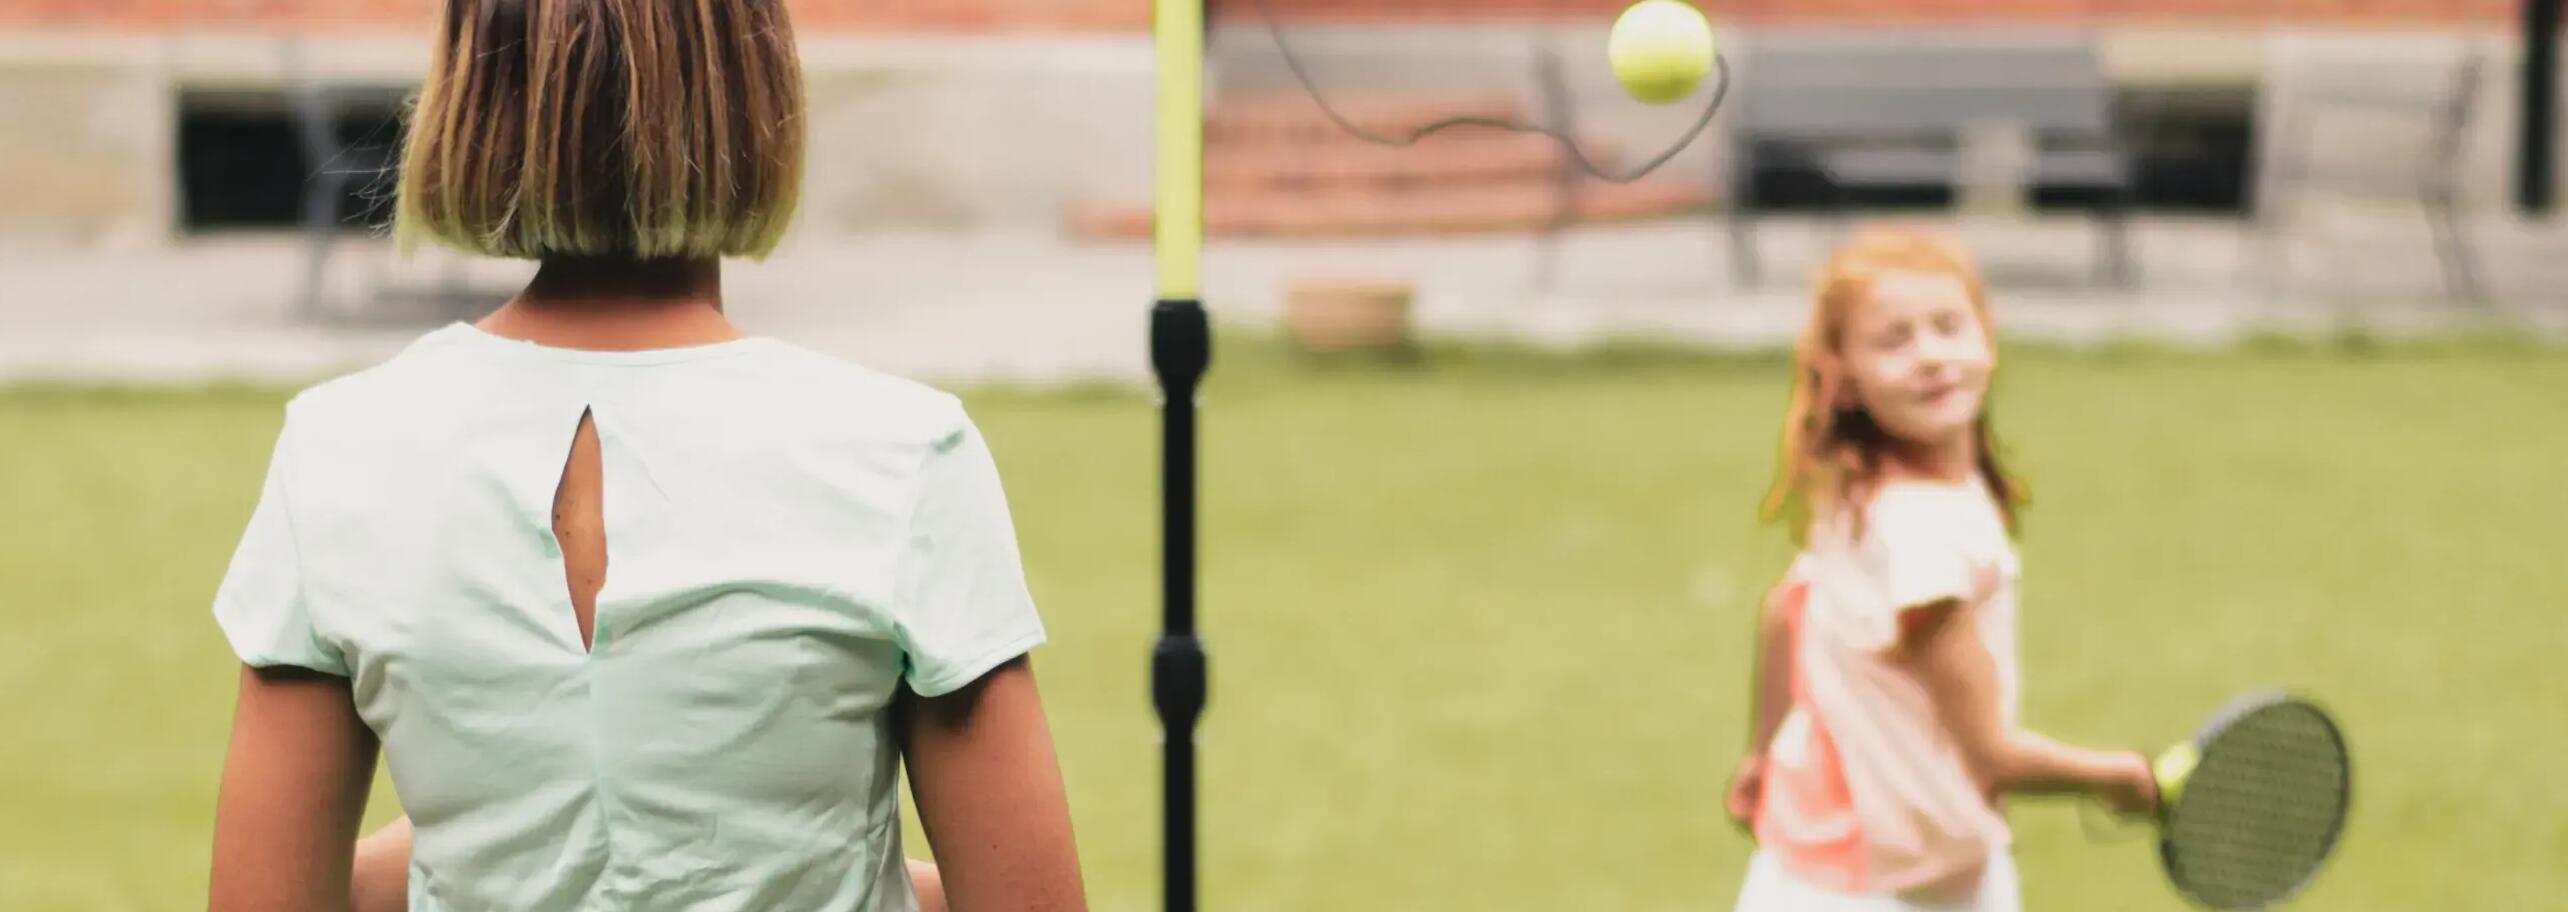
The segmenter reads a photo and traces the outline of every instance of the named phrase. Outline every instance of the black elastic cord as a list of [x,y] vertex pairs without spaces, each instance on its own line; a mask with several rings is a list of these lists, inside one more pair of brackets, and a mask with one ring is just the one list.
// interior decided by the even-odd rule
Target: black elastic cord
[[1520,121],[1476,115],[1458,116],[1437,120],[1403,135],[1380,134],[1360,126],[1334,108],[1306,71],[1267,6],[1268,0],[1253,0],[1280,55],[1312,100],[1335,125],[1356,138],[1384,145],[1404,147],[1413,145],[1427,136],[1446,129],[1469,126],[1548,136],[1562,145],[1582,172],[1611,183],[1630,183],[1656,170],[1681,152],[1710,126],[1727,94],[1731,80],[1727,57],[1715,55],[1715,92],[1691,128],[1660,153],[1625,174],[1608,173],[1589,158],[1573,138],[1554,129]]

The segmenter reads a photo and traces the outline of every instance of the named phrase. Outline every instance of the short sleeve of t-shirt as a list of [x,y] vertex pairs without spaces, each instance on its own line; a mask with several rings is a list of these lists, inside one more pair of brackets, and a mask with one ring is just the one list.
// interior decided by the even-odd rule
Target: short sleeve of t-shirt
[[1885,613],[1869,626],[1876,633],[1880,649],[1897,644],[1900,617],[1909,611],[1947,600],[1970,601],[1973,593],[1973,561],[1968,536],[1973,518],[1965,512],[1971,505],[1962,492],[1927,488],[1891,487],[1877,495],[1868,511],[1861,555],[1877,575],[1883,597],[1879,604]]
[[1045,640],[1045,632],[1027,587],[1011,517],[994,460],[978,428],[966,417],[957,428],[930,444],[919,471],[896,588],[894,615],[910,688],[923,696],[939,696],[964,687],[998,665],[1023,654]]
[[214,598],[213,613],[239,660],[253,667],[293,666],[344,677],[349,673],[342,655],[317,635],[303,587],[299,545],[295,535],[289,493],[292,470],[291,420],[279,436],[258,501]]

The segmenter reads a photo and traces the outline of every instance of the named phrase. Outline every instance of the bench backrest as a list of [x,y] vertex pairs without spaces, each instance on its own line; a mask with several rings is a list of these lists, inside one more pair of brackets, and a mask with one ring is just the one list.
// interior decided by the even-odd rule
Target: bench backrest
[[1750,48],[1737,85],[1740,95],[1732,124],[1747,139],[1817,139],[1886,136],[1947,136],[1978,123],[2013,123],[2045,136],[2108,137],[2112,132],[2112,95],[2092,42],[2079,39],[2024,38],[1962,42],[1856,35],[1760,37]]

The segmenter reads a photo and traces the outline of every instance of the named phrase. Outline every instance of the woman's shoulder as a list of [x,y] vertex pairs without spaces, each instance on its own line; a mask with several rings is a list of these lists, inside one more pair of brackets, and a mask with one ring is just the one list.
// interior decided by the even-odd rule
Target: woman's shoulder
[[933,437],[955,433],[968,420],[961,397],[924,382],[882,371],[853,359],[770,338],[756,362],[781,382],[784,398],[798,406],[827,413],[860,415],[869,422],[891,422]]

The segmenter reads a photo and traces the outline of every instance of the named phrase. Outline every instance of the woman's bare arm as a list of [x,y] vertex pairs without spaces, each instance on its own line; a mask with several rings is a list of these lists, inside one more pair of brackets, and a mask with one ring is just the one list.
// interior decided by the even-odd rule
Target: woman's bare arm
[[958,692],[934,698],[908,697],[903,708],[906,756],[914,798],[936,862],[946,900],[958,911],[1077,912],[1086,906],[1064,786],[1028,659],[1021,657],[1003,665]]
[[234,722],[216,810],[209,912],[316,912],[349,908],[352,853],[370,788],[377,752],[377,740],[356,714],[347,679],[293,669],[256,670],[244,667],[240,675]]

